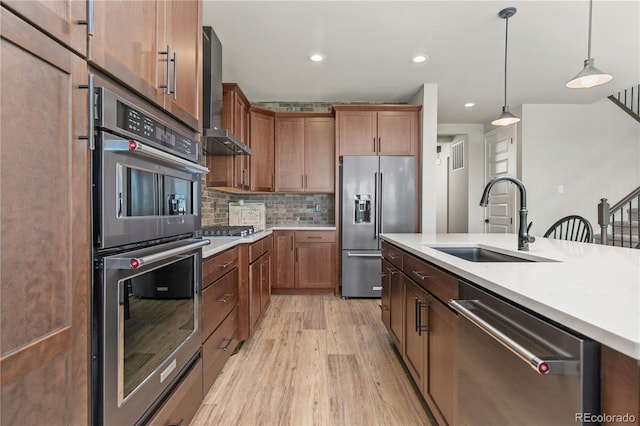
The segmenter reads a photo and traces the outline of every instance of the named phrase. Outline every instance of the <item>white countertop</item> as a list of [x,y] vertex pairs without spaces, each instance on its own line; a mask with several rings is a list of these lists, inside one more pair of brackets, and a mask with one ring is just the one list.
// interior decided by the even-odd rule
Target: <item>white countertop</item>
[[[383,239],[465,279],[487,289],[635,359],[640,360],[640,250],[550,239],[538,237],[527,252],[517,250],[517,236],[513,234],[381,234]],[[523,257],[537,257],[554,260],[550,262],[484,263],[467,261],[436,250],[427,245],[477,245]]]
[[203,247],[202,252],[203,259],[221,252],[240,244],[252,243],[261,239],[269,235],[274,231],[281,230],[293,230],[336,231],[336,226],[313,226],[307,225],[305,226],[275,226],[261,232],[256,233],[246,237],[203,237],[212,242],[208,245]]

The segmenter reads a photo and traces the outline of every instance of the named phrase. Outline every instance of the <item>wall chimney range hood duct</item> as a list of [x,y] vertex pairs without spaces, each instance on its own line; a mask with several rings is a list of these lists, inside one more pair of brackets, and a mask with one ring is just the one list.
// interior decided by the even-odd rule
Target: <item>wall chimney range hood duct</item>
[[204,25],[203,30],[203,133],[202,141],[205,153],[209,155],[250,155],[251,151],[245,144],[228,130],[221,128],[221,113],[223,96],[222,83],[222,45],[212,27]]

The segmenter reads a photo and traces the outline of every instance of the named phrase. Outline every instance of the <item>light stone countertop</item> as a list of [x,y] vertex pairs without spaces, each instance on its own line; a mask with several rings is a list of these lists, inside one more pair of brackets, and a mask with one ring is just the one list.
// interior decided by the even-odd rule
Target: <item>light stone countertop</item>
[[210,244],[202,248],[202,255],[203,259],[209,257],[233,247],[239,244],[243,244],[252,243],[261,239],[269,235],[274,231],[281,230],[312,230],[335,231],[337,227],[333,226],[320,225],[318,226],[307,225],[305,226],[277,226],[271,227],[264,231],[259,232],[246,237],[203,237],[211,242]]
[[[462,278],[500,295],[537,313],[631,357],[640,361],[640,250],[550,239],[538,237],[527,252],[517,250],[517,236],[513,234],[382,234],[381,238]],[[477,245],[521,257],[544,258],[552,261],[541,262],[485,263],[467,261],[434,249],[430,245],[452,246]]]

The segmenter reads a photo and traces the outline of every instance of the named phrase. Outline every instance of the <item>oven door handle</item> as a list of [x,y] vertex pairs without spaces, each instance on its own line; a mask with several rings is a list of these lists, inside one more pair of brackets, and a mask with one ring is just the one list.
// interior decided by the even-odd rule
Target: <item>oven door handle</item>
[[105,142],[104,150],[109,151],[126,151],[138,153],[155,159],[159,159],[181,167],[193,170],[199,173],[208,173],[209,169],[208,168],[173,155],[134,140],[127,141],[119,140],[109,140]]
[[116,266],[120,269],[127,269],[136,270],[143,266],[161,261],[173,256],[176,256],[210,244],[210,240],[206,239],[183,246],[163,251],[162,252],[140,257],[123,257],[118,259]]

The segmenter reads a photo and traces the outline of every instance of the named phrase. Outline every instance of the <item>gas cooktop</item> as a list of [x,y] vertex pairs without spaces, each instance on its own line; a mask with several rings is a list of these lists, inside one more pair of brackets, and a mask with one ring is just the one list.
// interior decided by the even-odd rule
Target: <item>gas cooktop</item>
[[231,226],[222,225],[218,226],[215,226],[203,228],[202,231],[203,236],[215,237],[226,236],[237,236],[244,237],[252,234],[258,232],[258,229],[254,226]]

